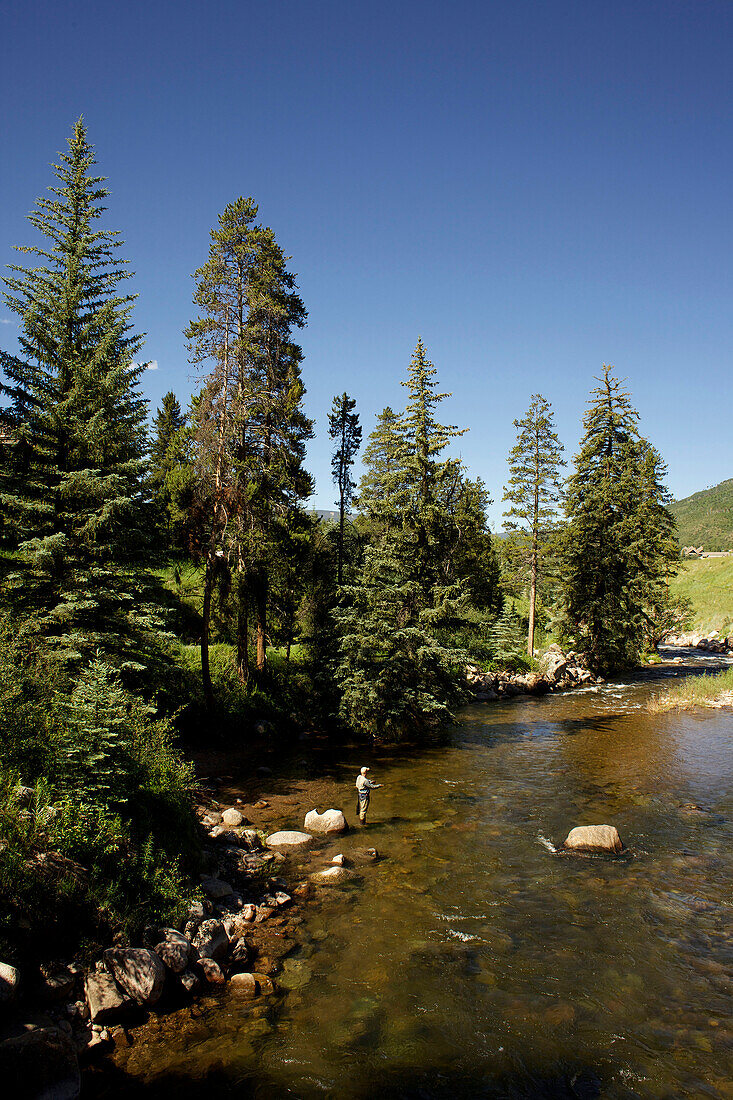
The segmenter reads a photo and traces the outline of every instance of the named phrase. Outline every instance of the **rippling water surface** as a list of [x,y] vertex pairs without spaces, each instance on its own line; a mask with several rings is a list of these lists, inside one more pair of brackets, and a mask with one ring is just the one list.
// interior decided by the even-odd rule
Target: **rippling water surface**
[[[319,867],[331,853],[368,842],[387,856],[346,887],[328,890],[303,908],[302,947],[286,960],[280,978],[290,990],[282,1001],[252,1010],[232,1000],[158,1020],[146,1043],[137,1043],[120,1062],[120,1076],[102,1085],[100,1095],[303,1097],[733,1097],[733,859],[733,717],[730,711],[651,715],[643,707],[658,684],[640,683],[469,708],[446,744],[418,754],[369,758],[376,779],[386,785],[373,797],[370,827],[308,857]],[[296,760],[281,762],[277,782],[306,793],[308,777],[318,775],[318,797],[352,812],[353,781],[361,756],[315,757],[299,747]],[[572,825],[615,823],[629,849],[628,859],[578,858],[552,854]],[[306,804],[294,806],[291,824],[300,826]]]

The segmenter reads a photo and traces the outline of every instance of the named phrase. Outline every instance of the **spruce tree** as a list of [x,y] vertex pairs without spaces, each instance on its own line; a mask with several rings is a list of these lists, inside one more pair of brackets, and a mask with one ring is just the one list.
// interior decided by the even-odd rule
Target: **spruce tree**
[[561,494],[560,466],[564,465],[562,458],[562,446],[555,431],[550,403],[541,394],[533,394],[527,414],[520,420],[514,420],[514,426],[518,429],[517,442],[509,454],[509,480],[503,497],[512,507],[505,513],[507,530],[518,532],[516,546],[525,561],[529,579],[529,617],[527,650],[530,657],[534,656],[535,612],[537,591],[542,572],[543,555],[549,532],[554,523]]
[[363,457],[364,472],[360,480],[356,502],[362,514],[376,533],[383,534],[399,526],[407,504],[405,477],[405,441],[402,420],[388,405],[379,416],[375,428],[370,435]]
[[64,720],[61,744],[62,766],[67,790],[82,793],[90,801],[105,804],[123,799],[129,770],[129,698],[109,666],[97,656],[81,674],[70,698],[63,708]]
[[350,509],[356,484],[351,477],[351,470],[361,444],[362,434],[358,413],[354,412],[357,402],[345,393],[334,397],[329,418],[329,437],[338,442],[331,464],[333,480],[339,490],[339,520],[337,582],[340,586],[343,580],[344,530],[345,517]]
[[164,395],[153,423],[153,437],[150,450],[150,475],[158,511],[161,534],[168,548],[184,549],[185,541],[182,537],[181,512],[181,499],[191,481],[188,457],[189,442],[187,428],[187,417],[182,412],[174,393],[170,391]]
[[484,510],[489,498],[482,483],[468,481],[460,461],[442,456],[451,439],[464,434],[456,427],[439,423],[435,409],[448,395],[437,392],[436,371],[419,340],[404,384],[410,393],[403,417],[386,408],[364,454],[365,468],[359,499],[371,539],[358,582],[344,588],[342,607],[336,614],[341,634],[341,655],[336,675],[343,694],[342,714],[359,729],[393,740],[439,718],[446,718],[457,697],[457,671],[467,656],[455,645],[455,633],[474,630],[477,625],[468,600],[475,595],[478,606],[488,595],[479,583],[472,593],[468,578],[483,565],[496,582],[497,570]]
[[408,390],[408,400],[402,422],[405,444],[405,478],[408,494],[407,521],[413,536],[417,574],[424,593],[427,597],[433,585],[444,579],[440,567],[445,560],[445,544],[451,540],[451,522],[446,509],[446,497],[460,481],[460,464],[456,459],[440,457],[452,439],[463,435],[468,430],[440,423],[436,416],[437,405],[452,395],[438,392],[437,370],[427,358],[422,339],[418,340],[408,371],[408,378],[400,384]]
[[600,672],[612,672],[629,666],[637,660],[644,643],[645,623],[676,568],[678,550],[674,536],[674,519],[667,507],[671,497],[663,482],[667,470],[658,452],[637,432],[638,414],[619,380],[605,364],[583,422],[585,430],[573,473],[567,483],[566,506],[567,524],[563,537],[563,564],[565,600],[566,635],[585,651],[593,667]]
[[18,250],[37,258],[37,266],[10,265],[10,275],[4,279],[6,305],[21,319],[20,358],[3,353],[0,362],[12,388],[13,454],[1,473],[0,498],[25,568],[21,585],[12,594],[26,613],[35,612],[40,630],[63,658],[73,662],[99,648],[116,653],[119,665],[139,668],[140,629],[150,625],[138,604],[146,580],[137,568],[149,547],[149,518],[145,504],[146,405],[138,389],[143,366],[135,362],[141,343],[130,322],[134,296],[122,290],[130,274],[117,253],[122,244],[119,234],[99,227],[107,191],[100,176],[93,174],[95,157],[80,119],[55,170],[57,181],[48,198],[40,198],[28,219],[44,240]]
[[414,571],[412,557],[406,544],[395,539],[381,539],[378,544],[367,548],[359,584],[344,587],[342,605],[335,613],[340,637],[340,659],[336,669],[336,679],[341,691],[341,716],[351,727],[377,741],[398,741],[450,719],[452,707],[462,700],[459,653],[440,643],[436,634],[434,607],[422,607],[422,591]]
[[161,487],[177,459],[175,445],[179,433],[186,423],[186,418],[173,391],[167,391],[153,421],[153,436],[150,451],[150,474],[156,489]]

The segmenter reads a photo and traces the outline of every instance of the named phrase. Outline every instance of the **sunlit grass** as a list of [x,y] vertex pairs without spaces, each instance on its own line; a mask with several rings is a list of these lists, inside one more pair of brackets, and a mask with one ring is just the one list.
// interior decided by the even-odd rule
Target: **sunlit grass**
[[717,674],[691,677],[675,685],[671,686],[652,698],[648,704],[648,710],[655,713],[678,709],[686,710],[696,707],[715,707],[727,705],[733,706],[733,668],[729,668]]
[[733,630],[733,557],[692,559],[681,563],[678,575],[671,583],[672,594],[689,598],[693,605],[693,631],[705,634],[717,629],[723,637]]

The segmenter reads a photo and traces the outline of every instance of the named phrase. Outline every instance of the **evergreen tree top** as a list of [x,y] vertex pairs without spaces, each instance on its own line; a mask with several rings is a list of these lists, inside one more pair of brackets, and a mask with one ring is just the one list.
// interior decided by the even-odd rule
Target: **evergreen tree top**
[[402,420],[406,437],[414,441],[417,453],[427,459],[439,454],[447,445],[451,438],[462,436],[469,429],[460,429],[455,425],[442,425],[436,419],[435,410],[439,403],[450,397],[450,393],[436,392],[438,385],[436,367],[427,358],[423,340],[419,337],[408,370],[408,379],[400,382],[410,393]]

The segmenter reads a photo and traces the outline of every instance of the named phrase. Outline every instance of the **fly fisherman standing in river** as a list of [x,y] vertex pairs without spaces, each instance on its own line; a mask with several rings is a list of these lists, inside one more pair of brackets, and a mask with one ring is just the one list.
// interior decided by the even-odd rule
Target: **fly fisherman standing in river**
[[370,769],[367,767],[362,767],[356,781],[356,787],[358,795],[357,810],[361,825],[366,825],[366,817],[370,801],[370,791],[381,787],[381,784],[375,784],[368,778],[366,774]]

